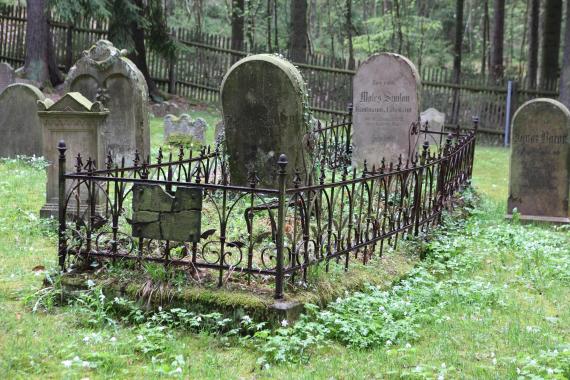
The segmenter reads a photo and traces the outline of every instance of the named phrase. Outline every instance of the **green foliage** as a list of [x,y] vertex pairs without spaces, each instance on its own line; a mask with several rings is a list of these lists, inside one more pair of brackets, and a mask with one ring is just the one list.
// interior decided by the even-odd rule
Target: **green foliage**
[[449,43],[441,38],[443,27],[441,20],[413,15],[403,18],[401,22],[402,33],[405,38],[400,45],[393,28],[394,21],[392,13],[378,17],[372,18],[366,21],[366,29],[370,32],[364,35],[357,36],[354,41],[355,49],[365,52],[369,55],[376,52],[387,51],[392,51],[399,52],[414,60],[415,63],[429,64],[430,67],[439,67],[443,66],[451,60],[448,47]]
[[553,350],[541,351],[537,358],[533,358],[527,357],[523,362],[523,366],[517,371],[521,379],[570,379],[570,343]]

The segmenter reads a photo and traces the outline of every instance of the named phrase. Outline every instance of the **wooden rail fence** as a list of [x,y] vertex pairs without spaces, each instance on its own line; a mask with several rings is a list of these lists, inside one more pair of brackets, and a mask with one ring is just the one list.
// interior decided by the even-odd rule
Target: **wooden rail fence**
[[[241,50],[231,50],[231,38],[185,29],[178,29],[173,31],[179,47],[176,61],[170,62],[152,51],[148,51],[148,64],[151,75],[161,89],[167,92],[204,101],[218,101],[220,84],[224,75],[236,60],[249,54],[269,51],[264,45],[249,46],[246,42]],[[454,95],[458,93],[460,107],[457,122],[461,125],[471,125],[471,116],[480,116],[480,131],[497,141],[502,138],[506,116],[507,80],[495,84],[487,78],[464,74],[460,85],[453,83],[451,70],[422,67],[420,71],[423,86],[422,109],[434,107],[446,114],[449,122],[452,112]],[[355,70],[347,69],[347,60],[318,54],[309,54],[305,63],[294,63],[300,68],[311,92],[311,106],[317,115],[344,114],[352,96],[352,78]],[[78,20],[74,24],[65,23],[55,15],[50,19],[58,65],[64,70],[68,70],[76,59],[80,57],[82,51],[101,38],[106,38],[108,25],[106,21],[88,19]],[[25,53],[26,7],[0,6],[0,60],[17,67],[23,65]],[[511,112],[515,111],[517,104],[536,97],[557,97],[557,83],[553,82],[540,91],[526,89],[521,82],[512,95]]]

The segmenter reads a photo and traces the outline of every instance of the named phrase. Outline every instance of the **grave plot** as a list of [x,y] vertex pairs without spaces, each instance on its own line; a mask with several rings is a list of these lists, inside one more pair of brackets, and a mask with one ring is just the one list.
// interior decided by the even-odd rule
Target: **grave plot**
[[[443,146],[434,154],[424,133],[419,136],[424,143],[421,152],[408,161],[384,162],[379,166],[364,166],[358,169],[349,166],[350,158],[327,162],[324,158],[306,176],[294,168],[292,176],[288,174],[288,159],[284,154],[277,159],[278,189],[261,187],[259,173],[250,171],[247,185],[232,185],[226,157],[219,148],[203,148],[198,154],[181,149],[178,156],[165,158],[161,152],[151,161],[136,155],[131,158],[133,165],[128,167],[123,160],[117,164],[110,156],[101,170],[77,160],[75,173],[61,173],[60,187],[69,189],[61,204],[59,253],[62,266],[68,269],[99,264],[108,260],[128,260],[186,267],[204,282],[212,282],[219,286],[257,284],[256,291],[282,299],[289,284],[309,281],[308,270],[319,265],[326,270],[331,262],[339,263],[346,269],[356,262],[365,264],[381,255],[387,245],[396,246],[399,240],[428,230],[438,223],[442,212],[457,190],[468,183],[471,175],[475,142],[475,131],[462,135],[449,135]],[[334,147],[339,135],[350,123],[349,118],[314,130],[316,157],[334,157],[334,152],[320,152],[326,147]],[[92,207],[81,213],[75,202],[98,189],[100,214]],[[172,222],[172,213],[186,211],[184,220]],[[136,194],[142,188],[150,197],[143,202]],[[65,162],[65,147],[60,146],[60,153]]]
[[[101,168],[92,160],[76,157],[74,173],[64,172],[67,146],[59,145],[60,178],[59,231],[59,260],[64,270],[97,267],[108,261],[161,264],[167,267],[181,267],[187,270],[193,283],[244,291],[278,301],[272,306],[286,313],[294,312],[296,305],[281,303],[295,300],[295,289],[312,283],[310,272],[321,271],[327,274],[332,265],[343,272],[381,257],[387,246],[397,247],[399,241],[428,231],[441,220],[442,212],[453,199],[454,193],[467,184],[471,176],[477,128],[448,135],[420,127],[419,115],[400,120],[393,129],[387,120],[369,120],[357,128],[396,133],[403,146],[415,148],[399,152],[390,151],[386,157],[380,155],[381,142],[366,138],[353,140],[356,130],[351,107],[348,115],[324,125],[313,119],[306,105],[307,94],[300,74],[294,65],[276,56],[258,55],[238,61],[226,76],[222,90],[225,139],[213,147],[204,147],[197,153],[180,148],[177,158],[159,151],[157,157],[141,156],[137,151],[119,160],[109,154]],[[352,154],[363,147],[374,153],[372,162]]]

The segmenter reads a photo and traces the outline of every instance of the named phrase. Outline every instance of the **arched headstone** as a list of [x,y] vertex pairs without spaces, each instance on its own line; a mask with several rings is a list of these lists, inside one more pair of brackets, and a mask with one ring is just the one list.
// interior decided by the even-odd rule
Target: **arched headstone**
[[370,57],[360,65],[353,80],[353,164],[361,164],[366,160],[369,164],[379,166],[383,157],[388,161],[396,161],[400,155],[405,159],[415,152],[418,135],[411,135],[412,124],[419,122],[420,111],[421,87],[420,77],[413,63],[405,57],[397,54],[389,53],[380,53]]
[[512,126],[510,175],[507,217],[512,217],[513,209],[517,209],[522,220],[551,222],[558,223],[569,223],[570,139],[570,112],[562,103],[551,99],[534,99],[523,104],[514,115]]
[[13,157],[17,155],[42,156],[42,132],[39,118],[36,112],[38,100],[44,100],[45,96],[38,88],[27,84],[13,84],[4,89],[0,94],[0,131],[2,135],[2,144],[0,144],[0,157]]
[[102,142],[104,151],[110,151],[116,161],[122,158],[133,159],[135,149],[144,157],[150,153],[150,134],[148,116],[148,91],[146,82],[142,74],[135,64],[124,56],[126,52],[118,50],[110,41],[100,40],[88,50],[83,52],[83,57],[79,59],[71,69],[65,84],[66,90],[70,92],[78,92],[91,101],[100,101],[110,112],[102,131]]
[[286,154],[289,161],[289,175],[297,168],[303,175],[306,169],[308,157],[304,150],[303,139],[308,129],[308,111],[306,107],[306,87],[301,75],[297,68],[287,61],[274,55],[266,54],[259,54],[242,59],[232,66],[224,78],[221,89],[221,97],[225,130],[225,140],[229,161],[231,184],[248,185],[248,173],[254,170],[261,181],[261,186],[270,187],[277,187],[277,160],[280,154]]

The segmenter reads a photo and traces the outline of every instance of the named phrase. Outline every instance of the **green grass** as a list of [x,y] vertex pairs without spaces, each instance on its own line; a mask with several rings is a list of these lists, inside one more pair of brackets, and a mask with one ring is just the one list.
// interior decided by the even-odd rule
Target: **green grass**
[[[43,277],[31,271],[39,265],[52,269],[56,263],[56,243],[52,225],[36,218],[45,196],[45,175],[42,169],[20,160],[0,162],[0,196],[3,201],[0,211],[0,378],[149,378],[166,377],[228,379],[253,378],[317,378],[321,379],[384,378],[515,378],[530,372],[545,377],[570,364],[562,349],[570,340],[570,234],[567,229],[541,226],[509,224],[504,219],[507,189],[508,152],[500,148],[477,147],[473,185],[483,199],[465,223],[453,224],[439,237],[423,247],[430,258],[409,278],[415,285],[380,296],[371,292],[349,295],[322,314],[318,310],[294,329],[285,328],[247,341],[224,334],[189,332],[179,328],[158,329],[152,325],[88,323],[84,309],[76,306],[57,307],[33,313],[29,302]],[[382,320],[378,311],[370,308],[379,302],[395,316],[401,310],[407,311],[392,324]],[[153,146],[157,146],[160,122],[152,120]],[[317,344],[308,343],[307,330],[324,339]],[[287,350],[286,363],[277,359],[274,350]],[[363,325],[376,329],[374,334],[362,332]],[[300,344],[306,344],[308,348],[300,353]],[[365,343],[369,348],[357,348]]]

